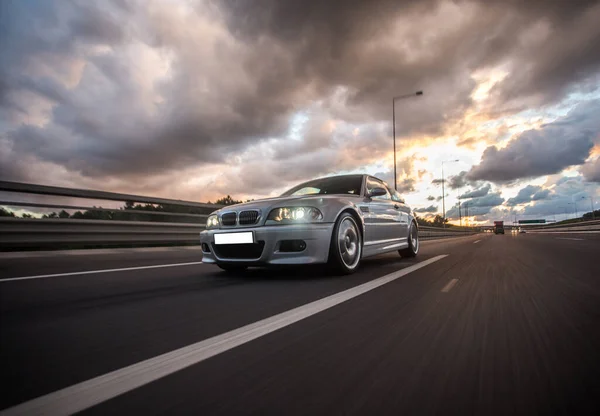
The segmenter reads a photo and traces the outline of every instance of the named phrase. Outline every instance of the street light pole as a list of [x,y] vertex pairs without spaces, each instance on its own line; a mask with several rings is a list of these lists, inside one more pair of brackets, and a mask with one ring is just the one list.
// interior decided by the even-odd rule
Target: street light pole
[[445,228],[446,211],[445,210],[445,190],[444,167],[444,163],[454,162],[458,162],[459,160],[458,159],[454,160],[442,161],[442,191],[443,211],[443,228]]
[[396,163],[396,147],[395,116],[395,104],[396,100],[405,99],[410,98],[414,96],[419,96],[423,95],[423,91],[417,91],[414,93],[397,96],[392,98],[393,126],[393,137],[394,169],[394,188],[397,192],[397,175],[396,168],[397,170]]

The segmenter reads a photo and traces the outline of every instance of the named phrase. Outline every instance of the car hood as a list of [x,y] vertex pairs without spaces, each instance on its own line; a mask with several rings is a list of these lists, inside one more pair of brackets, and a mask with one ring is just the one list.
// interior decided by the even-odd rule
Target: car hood
[[354,200],[359,201],[361,197],[354,195],[322,195],[291,196],[268,198],[227,206],[222,208],[217,211],[218,213],[232,211],[236,211],[257,209],[263,211],[263,212],[274,208],[288,206],[294,207],[297,206],[310,206],[319,207],[325,204],[329,201],[342,199],[345,200]]

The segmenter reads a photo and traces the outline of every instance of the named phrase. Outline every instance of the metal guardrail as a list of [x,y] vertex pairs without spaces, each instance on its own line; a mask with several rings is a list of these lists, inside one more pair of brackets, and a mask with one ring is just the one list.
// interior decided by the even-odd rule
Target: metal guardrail
[[[123,202],[124,206],[119,208],[113,208],[90,206],[10,200],[0,200],[0,206],[15,208],[34,208],[45,210],[56,209],[67,212],[66,217],[81,219],[103,219],[127,221],[175,222],[190,222],[203,223],[208,215],[213,211],[223,206],[221,205],[169,199],[93,190],[75,189],[23,183],[0,181],[0,191],[15,193],[77,198],[89,200],[91,198],[98,200],[114,202],[119,201]],[[147,205],[134,205],[141,202]]]
[[31,194],[71,197],[87,199],[94,199],[112,201],[127,201],[152,204],[183,206],[188,207],[218,209],[222,205],[202,203],[192,201],[178,200],[151,197],[95,190],[77,189],[24,183],[4,181],[0,181],[0,191],[4,191]]
[[552,233],[583,232],[589,232],[600,231],[600,220],[593,220],[589,221],[584,221],[573,223],[555,225],[532,227],[527,228],[527,233]]
[[192,217],[207,218],[209,214],[200,214],[180,213],[165,211],[153,211],[137,209],[109,208],[94,207],[53,204],[47,204],[26,202],[4,201],[0,201],[0,206],[21,207],[44,208],[54,208],[69,211],[77,211],[106,212],[118,212],[130,214],[156,215],[161,216],[171,216]]
[[443,228],[426,226],[419,226],[419,234],[421,239],[424,240],[444,238],[466,236],[476,234],[480,232],[475,229],[459,228],[455,228],[451,227],[447,228]]
[[[198,233],[204,229],[205,219],[211,212],[222,207],[222,205],[93,190],[68,188],[15,182],[0,181],[0,191],[6,192],[0,205],[12,208],[32,208],[28,211],[40,213],[54,210],[58,217],[58,211],[65,210],[67,218],[26,218],[0,217],[0,250],[7,250],[41,248],[67,248],[113,246],[187,244],[198,244]],[[13,192],[16,195],[41,195],[53,197],[65,197],[86,200],[110,201],[109,206],[118,200],[123,203],[122,208],[92,207],[81,204],[62,204],[54,200],[49,202],[39,201],[23,201],[24,197],[12,197]],[[147,205],[133,207],[135,203]]]
[[78,246],[138,245],[151,244],[199,244],[199,234],[205,227],[199,224],[181,223],[166,223],[101,220],[51,219],[38,220],[34,219],[10,218],[0,218],[0,249],[37,248],[54,248]]
[[[67,211],[85,211],[103,213],[131,214],[134,219],[129,221],[117,220],[61,218],[26,218],[0,217],[0,250],[113,246],[187,244],[199,244],[198,234],[205,228],[204,221],[208,214],[223,205],[158,198],[93,190],[75,189],[12,182],[0,181],[0,191],[51,196],[151,204],[171,209],[163,211],[136,209],[91,207],[79,205],[65,205],[57,203],[49,203],[3,200],[0,205],[12,207],[25,207],[43,209],[61,209]],[[423,240],[454,237],[475,234],[476,230],[463,227],[452,227],[444,228],[419,226],[420,235]],[[202,212],[189,213],[173,212],[175,206]],[[181,219],[186,222],[173,222]]]

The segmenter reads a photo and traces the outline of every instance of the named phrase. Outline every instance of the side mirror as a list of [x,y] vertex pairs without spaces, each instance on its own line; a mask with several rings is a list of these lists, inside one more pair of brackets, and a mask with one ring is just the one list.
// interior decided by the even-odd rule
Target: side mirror
[[377,188],[373,188],[369,193],[369,197],[371,198],[379,196],[382,196],[387,194],[387,190],[383,188],[379,187],[375,187]]

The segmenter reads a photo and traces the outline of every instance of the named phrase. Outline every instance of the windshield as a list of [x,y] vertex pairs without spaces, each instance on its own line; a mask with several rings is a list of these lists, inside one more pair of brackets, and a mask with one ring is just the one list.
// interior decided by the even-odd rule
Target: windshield
[[294,196],[303,195],[326,194],[341,194],[360,195],[362,183],[362,175],[353,175],[349,176],[345,176],[331,177],[313,180],[299,185],[285,192],[280,196]]

